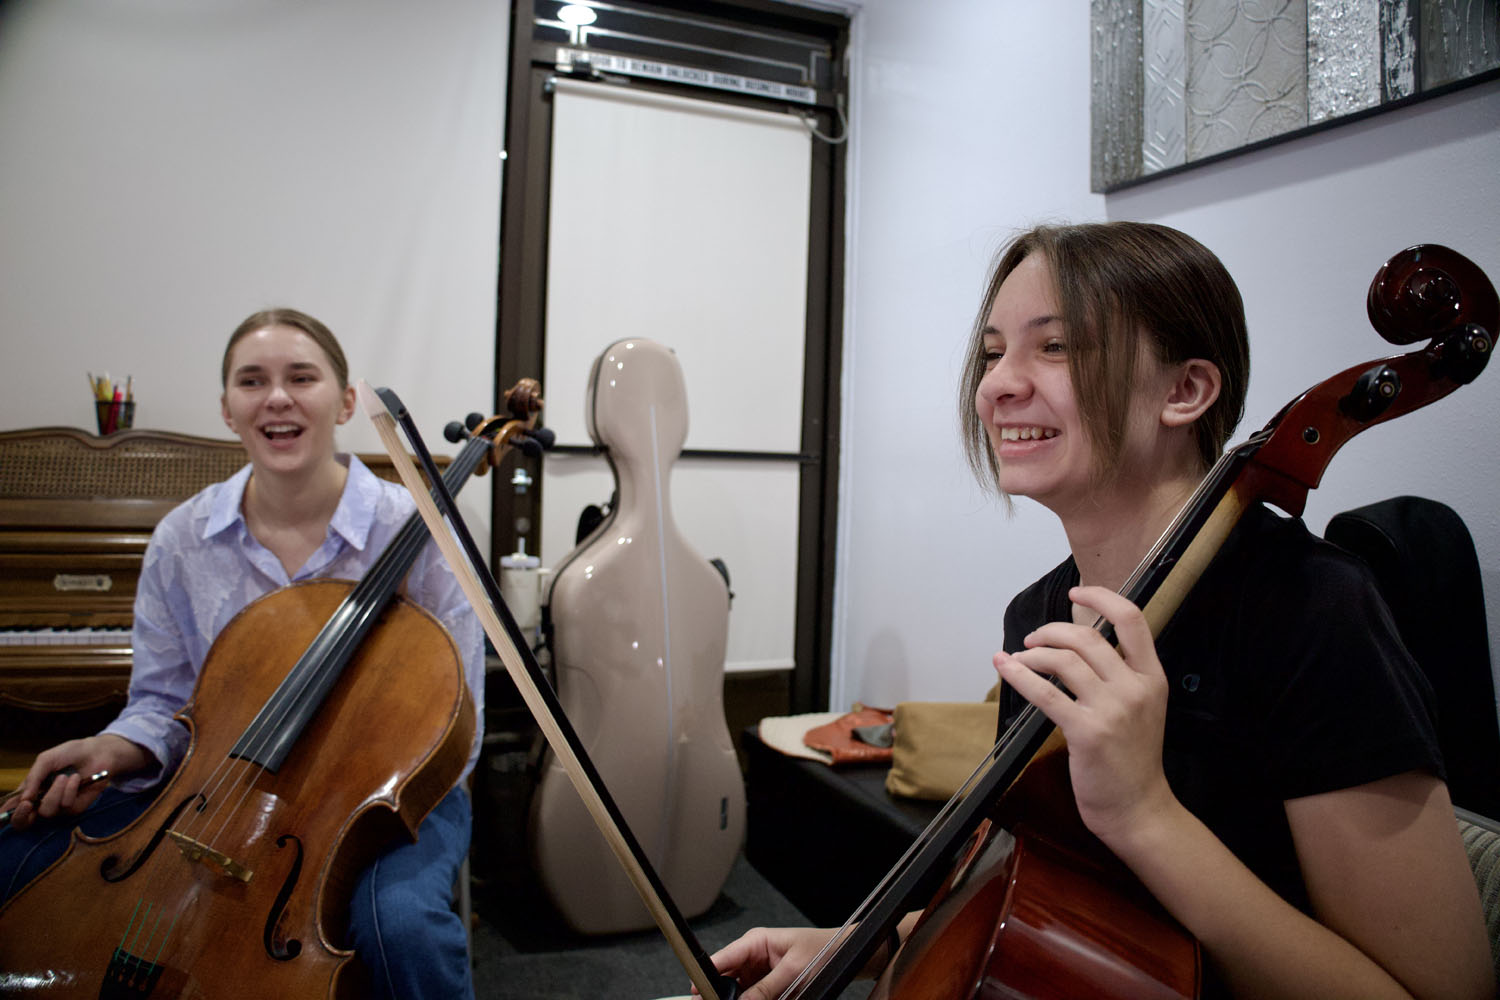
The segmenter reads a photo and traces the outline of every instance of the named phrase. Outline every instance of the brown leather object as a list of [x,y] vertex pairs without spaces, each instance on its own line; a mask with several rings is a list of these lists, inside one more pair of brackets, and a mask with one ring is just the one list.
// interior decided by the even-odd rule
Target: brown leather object
[[892,761],[892,748],[873,745],[862,740],[853,732],[856,728],[890,725],[894,715],[888,710],[859,706],[852,711],[827,724],[810,729],[802,738],[805,745],[832,755],[834,765],[853,763],[886,763]]

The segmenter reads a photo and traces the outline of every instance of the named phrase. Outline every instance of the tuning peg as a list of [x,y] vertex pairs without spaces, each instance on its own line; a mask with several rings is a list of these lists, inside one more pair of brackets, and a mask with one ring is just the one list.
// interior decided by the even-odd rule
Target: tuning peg
[[469,435],[463,424],[455,420],[447,423],[443,430],[443,434],[446,440],[452,443],[457,443],[465,439]]
[[1470,384],[1487,364],[1494,345],[1493,338],[1487,330],[1477,324],[1469,323],[1437,341],[1441,357],[1440,367],[1444,375],[1461,384]]
[[1388,365],[1378,364],[1361,374],[1352,390],[1339,401],[1340,409],[1349,416],[1362,422],[1369,422],[1385,412],[1401,392],[1401,380],[1398,373]]

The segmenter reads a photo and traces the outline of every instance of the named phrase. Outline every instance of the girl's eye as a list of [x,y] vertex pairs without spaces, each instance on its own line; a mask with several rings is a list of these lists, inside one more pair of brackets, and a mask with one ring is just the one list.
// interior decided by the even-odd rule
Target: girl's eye
[[1044,351],[1048,353],[1057,354],[1066,354],[1066,343],[1060,340],[1053,340],[1047,342],[1044,346]]
[[984,369],[987,371],[993,368],[1003,356],[1004,352],[998,349],[990,349],[983,352],[982,361]]

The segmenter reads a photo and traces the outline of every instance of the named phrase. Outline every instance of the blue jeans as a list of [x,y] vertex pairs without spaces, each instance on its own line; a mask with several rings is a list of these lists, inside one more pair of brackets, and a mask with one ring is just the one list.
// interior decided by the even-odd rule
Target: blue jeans
[[0,830],[0,902],[7,900],[62,856],[71,841],[71,833],[75,828],[90,836],[103,837],[118,832],[145,811],[155,797],[155,790],[141,793],[125,793],[111,787],[106,789],[80,817],[40,820],[22,833],[8,826]]
[[[462,788],[454,788],[422,822],[417,843],[401,843],[376,860],[358,879],[351,902],[349,941],[371,974],[378,996],[399,1000],[474,998],[468,953],[468,932],[451,906],[453,888],[470,840],[471,812],[469,797]],[[127,794],[110,787],[75,821],[43,821],[26,830],[0,829],[0,902],[8,898],[57,860],[67,848],[74,827],[99,838],[120,831],[148,807],[156,792]]]
[[357,880],[351,903],[350,942],[370,973],[379,997],[407,1000],[422,998],[472,1000],[474,991],[469,960],[467,930],[451,905],[454,886],[471,838],[471,806],[467,791],[456,787],[436,806],[419,827],[419,840],[400,844],[376,860]]

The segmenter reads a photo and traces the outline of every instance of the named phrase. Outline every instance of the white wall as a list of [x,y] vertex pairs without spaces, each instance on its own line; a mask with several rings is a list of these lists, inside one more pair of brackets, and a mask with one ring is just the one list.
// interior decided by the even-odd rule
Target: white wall
[[[325,320],[343,342],[354,376],[396,388],[440,450],[452,451],[437,435],[446,421],[488,407],[491,398],[507,22],[505,5],[487,0],[323,0],[314,4],[263,0],[15,0],[0,13],[0,306],[6,363],[0,366],[0,428],[94,424],[84,371],[135,376],[136,426],[229,437],[218,413],[218,364],[226,337],[244,316],[267,305],[293,305]],[[361,413],[339,435],[343,449],[379,452],[381,443]],[[464,497],[477,528],[488,522],[487,479]]]
[[1035,221],[1101,218],[1105,199],[1089,193],[1088,5],[942,0],[922,4],[879,0],[865,4],[856,21],[848,301],[832,704],[977,699],[994,681],[989,655],[1000,646],[1002,613],[1009,598],[1067,554],[1061,530],[1045,511],[1023,503],[1010,521],[974,482],[961,455],[956,410],[958,372],[990,258],[1011,230]]
[[[975,699],[994,681],[989,655],[1001,644],[1002,614],[1009,599],[1066,555],[1065,541],[1050,514],[1023,500],[1011,520],[973,484],[960,454],[954,403],[959,364],[991,253],[1009,232],[1042,220],[1139,219],[1177,225],[1218,251],[1240,284],[1250,317],[1253,375],[1242,439],[1297,393],[1348,365],[1399,352],[1373,333],[1364,317],[1364,292],[1380,263],[1416,241],[1448,243],[1500,280],[1500,85],[1493,83],[1105,197],[1089,194],[1089,5],[977,0],[867,0],[857,20],[850,257],[840,538],[832,703]],[[1488,598],[1492,661],[1500,663],[1500,514],[1492,497],[1500,482],[1500,372],[1492,372],[1444,401],[1356,438],[1336,459],[1309,504],[1308,524],[1319,532],[1336,511],[1404,492],[1431,496],[1455,506],[1475,534]]]

